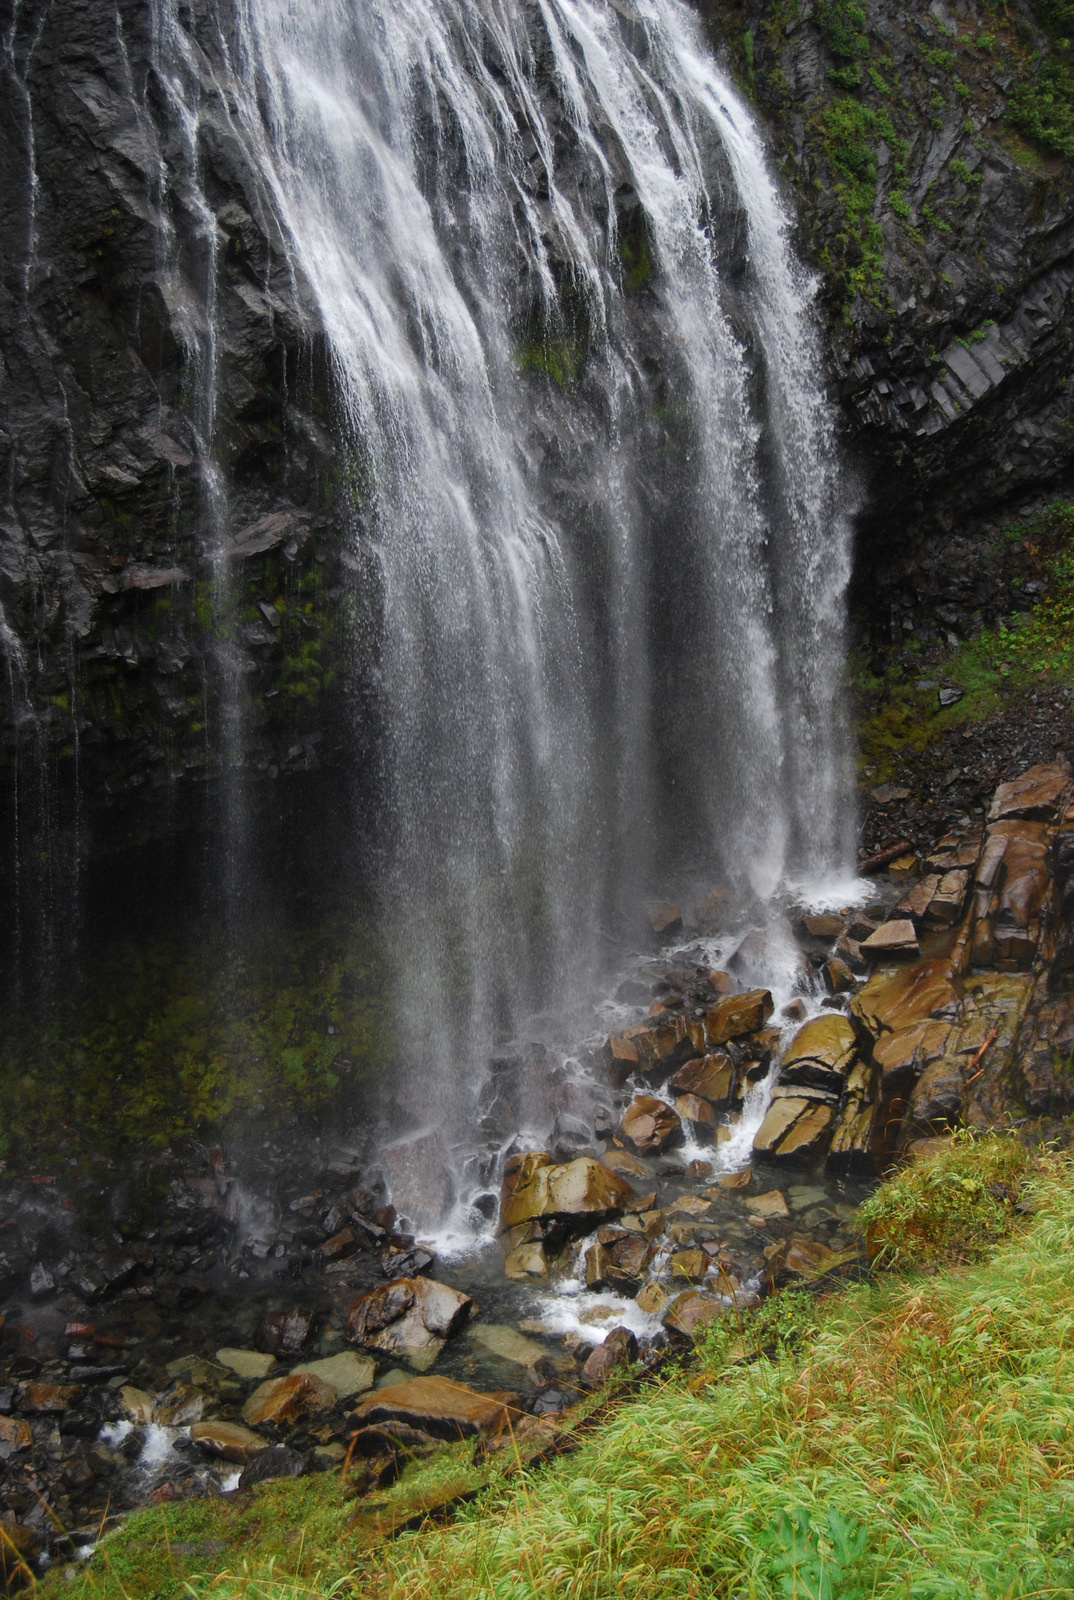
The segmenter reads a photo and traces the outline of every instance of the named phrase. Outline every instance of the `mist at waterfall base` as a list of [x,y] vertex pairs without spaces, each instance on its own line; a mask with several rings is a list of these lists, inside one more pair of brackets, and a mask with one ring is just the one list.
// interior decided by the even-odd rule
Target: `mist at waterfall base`
[[[695,13],[679,0],[236,0],[219,40],[236,85],[231,117],[286,241],[291,271],[313,294],[329,342],[354,582],[377,617],[375,665],[355,668],[353,740],[372,704],[379,742],[362,809],[340,805],[317,849],[319,882],[338,904],[342,885],[360,881],[381,929],[394,1034],[387,1090],[403,1122],[436,1124],[459,1155],[471,1148],[490,1063],[536,1041],[568,1052],[594,1027],[609,980],[637,944],[647,895],[696,898],[726,882],[756,922],[776,896],[845,895],[854,840],[841,676],[850,501],[825,397],[810,278],[794,257],[785,214],[752,116],[705,46]],[[199,188],[198,117],[207,79],[180,0],[153,0],[158,98],[182,137],[171,140],[175,228],[213,226]],[[232,964],[302,874],[259,885],[258,809],[246,778],[233,774],[222,797],[213,873]],[[227,524],[229,487],[213,464],[213,298],[210,286],[192,345],[205,469],[204,553],[211,563]],[[237,752],[239,695],[228,696],[223,652],[220,726],[209,735]],[[227,610],[226,563],[220,562],[214,605]]]

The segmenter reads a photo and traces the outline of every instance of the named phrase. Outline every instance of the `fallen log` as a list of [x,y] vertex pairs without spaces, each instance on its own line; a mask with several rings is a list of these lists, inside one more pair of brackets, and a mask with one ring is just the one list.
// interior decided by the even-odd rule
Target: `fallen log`
[[913,847],[910,841],[904,839],[873,853],[859,860],[857,864],[857,870],[859,874],[868,875],[878,871],[900,856],[913,851]]

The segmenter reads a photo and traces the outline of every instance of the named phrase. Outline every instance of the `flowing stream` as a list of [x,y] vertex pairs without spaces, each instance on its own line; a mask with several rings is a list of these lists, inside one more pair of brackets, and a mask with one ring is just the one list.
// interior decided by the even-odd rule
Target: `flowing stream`
[[[340,399],[340,466],[360,584],[373,587],[380,621],[377,693],[383,724],[384,893],[397,925],[399,1047],[427,1115],[465,1119],[491,1050],[592,991],[602,932],[627,928],[643,897],[684,872],[760,897],[846,869],[851,819],[840,681],[849,506],[825,401],[810,278],[797,262],[754,119],[709,53],[693,10],[678,0],[237,0],[222,42],[237,85],[233,122],[260,175],[295,275],[313,292],[330,344]],[[194,149],[199,82],[177,0],[154,0],[160,74]],[[202,363],[204,427],[212,428],[212,294]]]

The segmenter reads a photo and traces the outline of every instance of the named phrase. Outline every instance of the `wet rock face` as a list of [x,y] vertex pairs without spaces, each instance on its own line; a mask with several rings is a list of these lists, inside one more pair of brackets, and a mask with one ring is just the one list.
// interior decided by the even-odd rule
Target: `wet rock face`
[[[54,753],[70,743],[74,726],[66,662],[78,661],[81,776],[86,792],[119,793],[161,783],[171,775],[206,776],[196,731],[220,685],[213,654],[210,549],[225,551],[231,582],[250,612],[241,629],[242,678],[263,709],[245,761],[269,771],[308,764],[320,711],[276,694],[298,622],[274,601],[304,575],[323,597],[332,586],[332,516],[326,497],[333,455],[324,422],[331,399],[321,337],[310,301],[285,264],[277,224],[234,128],[216,27],[227,33],[229,1],[201,0],[185,10],[185,43],[201,83],[195,174],[184,161],[178,110],[161,84],[174,67],[166,37],[153,46],[151,5],[141,0],[103,8],[93,0],[70,0],[61,9],[32,0],[14,19],[7,68],[8,108],[3,137],[5,205],[0,224],[0,337],[5,377],[0,405],[0,445],[4,486],[0,515],[0,602],[26,656],[25,680],[15,688],[38,712],[38,728]],[[215,416],[208,413],[205,310],[212,298],[217,311]],[[210,506],[203,463],[210,453],[222,469],[224,502]],[[4,743],[20,739],[17,704],[8,706]],[[198,215],[204,199],[214,220]]]
[[[866,0],[851,13],[838,6],[789,8],[699,0],[702,16],[760,103],[797,204],[805,250],[822,265],[835,377],[871,494],[864,519],[857,585],[862,610],[878,614],[938,547],[937,589],[949,602],[972,580],[972,537],[945,542],[952,529],[1016,492],[1066,472],[1072,457],[1072,399],[1065,381],[1074,351],[1074,308],[1071,303],[1074,196],[1067,163],[1025,145],[1010,121],[1012,90],[1034,72],[1034,54],[1046,44],[1034,5],[1016,0],[1001,15],[972,7],[907,7],[892,0]],[[854,215],[854,185],[869,198],[865,212]],[[843,41],[828,18],[843,18]],[[741,44],[746,29],[751,45],[748,62]],[[857,36],[847,57],[847,31]]]

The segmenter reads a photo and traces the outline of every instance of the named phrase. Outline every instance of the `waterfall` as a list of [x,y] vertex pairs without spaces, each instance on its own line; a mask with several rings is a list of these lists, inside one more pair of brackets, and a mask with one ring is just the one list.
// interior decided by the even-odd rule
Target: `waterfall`
[[[851,817],[840,682],[849,507],[824,394],[811,280],[794,258],[787,220],[753,118],[706,48],[695,13],[681,0],[236,0],[224,47],[236,85],[233,122],[257,169],[295,274],[312,290],[330,343],[340,400],[340,472],[361,579],[378,591],[377,692],[383,715],[382,792],[389,855],[383,892],[398,929],[400,1059],[419,1075],[428,1112],[466,1111],[491,1049],[587,989],[601,929],[624,923],[647,891],[684,870],[760,895],[847,866]],[[181,37],[179,0],[155,0],[160,41]]]

